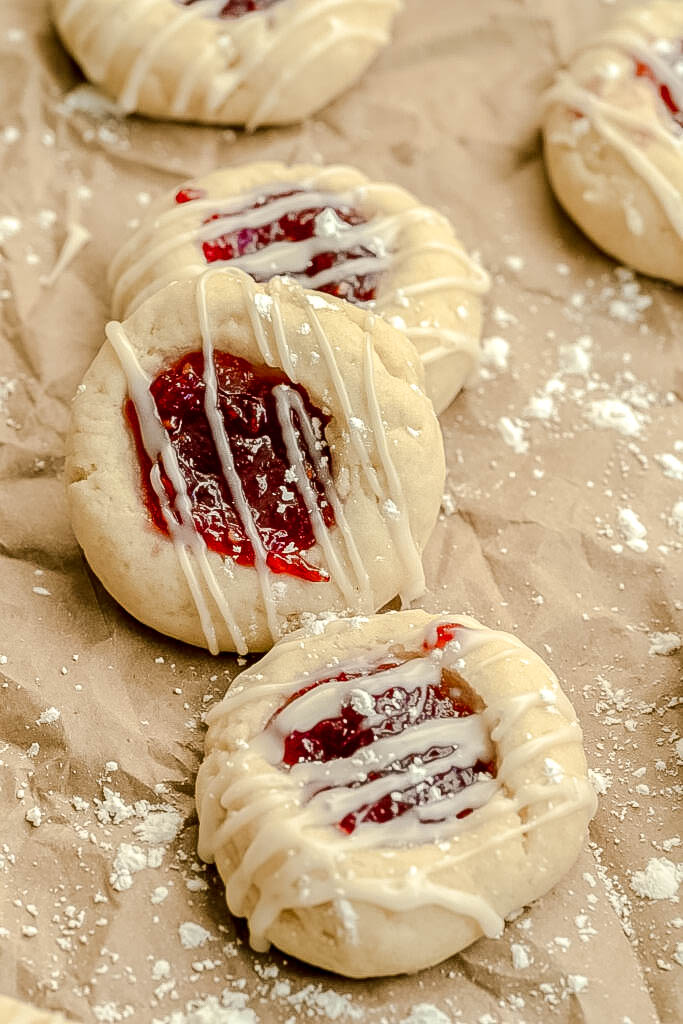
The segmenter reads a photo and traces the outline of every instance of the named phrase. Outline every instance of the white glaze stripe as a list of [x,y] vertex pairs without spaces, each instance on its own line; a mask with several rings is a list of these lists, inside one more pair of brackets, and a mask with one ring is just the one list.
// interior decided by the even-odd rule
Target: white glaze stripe
[[[196,247],[197,257],[206,266],[200,246],[237,231],[262,227],[278,220],[285,215],[319,207],[339,209],[357,203],[358,189],[332,193],[313,190],[274,199],[260,207],[252,206],[271,191],[287,191],[287,184],[282,184],[269,189],[257,189],[230,199],[199,199],[176,205],[131,236],[114,258],[110,270],[110,281],[114,283],[112,302],[119,305],[123,294],[160,261],[189,244]],[[412,222],[433,219],[436,215],[430,209],[417,207],[398,214],[375,217],[364,224],[344,227],[332,235],[321,235],[295,243],[275,243],[255,252],[227,261],[215,261],[253,273],[268,269],[270,274],[303,272],[317,253],[329,251],[338,252],[360,245],[370,248],[388,249],[393,245],[399,232]],[[172,225],[177,220],[180,229],[154,244],[156,233]],[[194,228],[186,225],[189,209],[197,219]],[[220,216],[204,224],[206,213]],[[289,183],[289,189],[296,188],[298,183]],[[122,269],[130,259],[130,265]]]
[[321,720],[334,717],[340,713],[341,708],[349,699],[354,690],[360,686],[364,692],[374,696],[382,693],[397,685],[409,693],[416,689],[423,689],[430,685],[438,685],[441,676],[440,667],[433,659],[417,658],[406,663],[373,673],[360,679],[330,680],[323,686],[317,686],[300,696],[295,703],[283,709],[278,715],[278,731],[286,735],[294,729],[308,729]]
[[182,553],[190,550],[197,562],[209,592],[222,616],[238,653],[247,653],[246,641],[218,584],[209,562],[206,546],[194,523],[191,503],[175,451],[162,424],[149,388],[151,381],[139,363],[122,325],[112,321],[106,328],[106,334],[119,360],[127,380],[129,393],[137,412],[142,440],[148,455],[153,464],[160,460],[175,492],[174,508],[172,513],[167,500],[162,501],[159,489],[161,481],[155,484],[155,477],[150,478],[160,499],[162,511],[176,552],[197,609],[209,650],[214,654],[218,654],[218,644],[210,610],[188,560]]
[[254,552],[255,567],[265,609],[268,626],[274,642],[280,633],[270,582],[270,575],[267,565],[267,552],[262,541],[239,475],[235,466],[232,450],[219,405],[213,346],[206,291],[206,284],[216,272],[209,271],[199,279],[196,290],[197,308],[201,334],[204,366],[203,375],[205,387],[205,411],[222,471],[241,523]]
[[350,608],[358,606],[358,596],[338,556],[331,533],[325,523],[314,491],[306,472],[301,449],[297,440],[292,420],[292,411],[296,412],[307,449],[312,459],[318,480],[323,484],[325,495],[333,510],[337,512],[336,524],[342,534],[346,546],[350,553],[360,591],[363,595],[363,605],[367,604],[369,581],[363,568],[355,543],[336,493],[326,462],[319,455],[313,428],[300,395],[284,384],[274,389],[277,412],[290,464],[296,475],[296,485],[303,499],[314,529],[316,540],[322,549],[332,577],[336,580]]
[[385,502],[385,515],[397,550],[406,570],[406,583],[399,593],[404,607],[424,593],[425,579],[421,556],[411,531],[408,510],[400,480],[394,464],[376,392],[373,343],[370,332],[373,326],[372,317],[368,317],[367,331],[365,337],[364,364],[363,379],[366,392],[366,401],[375,444],[387,482],[388,495],[391,507]]
[[[113,292],[113,308],[128,315],[148,296],[179,277],[200,272],[183,267],[160,275],[138,292],[139,282],[158,263],[187,247],[195,249],[196,268],[207,267],[200,245],[237,230],[259,227],[277,220],[284,214],[318,206],[329,210],[366,203],[375,192],[391,194],[392,186],[385,185],[374,187],[370,184],[336,192],[322,191],[325,175],[302,182],[273,182],[233,197],[201,198],[164,210],[142,227],[124,245],[113,260],[109,274]],[[372,304],[376,310],[386,310],[392,303],[405,302],[407,297],[455,289],[481,295],[490,288],[490,279],[484,270],[460,248],[453,244],[427,241],[396,249],[399,236],[411,223],[444,220],[439,213],[426,207],[413,207],[398,213],[374,216],[362,225],[346,225],[340,221],[338,231],[295,242],[279,242],[231,260],[214,262],[213,267],[234,267],[260,277],[271,277],[277,274],[291,274],[305,287],[316,289],[352,275],[378,274],[399,267],[404,260],[424,254],[441,253],[451,256],[463,267],[463,274],[428,279],[393,291]],[[347,260],[310,277],[304,272],[318,253],[349,251],[359,245],[375,254]],[[476,353],[477,340],[435,326],[430,332]],[[310,189],[300,195],[277,198],[277,194],[294,188]],[[257,209],[249,209],[254,203],[270,196],[276,197]],[[189,207],[197,221],[193,229],[187,226]],[[219,217],[206,225],[204,216],[218,213]],[[159,244],[153,240],[159,231],[167,236]],[[131,290],[133,295],[122,309],[123,300]],[[178,229],[169,231],[177,221]]]

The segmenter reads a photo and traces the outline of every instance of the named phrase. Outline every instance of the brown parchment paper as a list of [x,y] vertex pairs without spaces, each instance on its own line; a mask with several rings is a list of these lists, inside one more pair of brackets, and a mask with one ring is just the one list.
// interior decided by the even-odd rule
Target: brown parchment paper
[[[392,44],[357,87],[304,126],[254,134],[114,118],[96,103],[50,28],[46,0],[0,0],[0,914],[0,990],[85,1021],[243,1024],[324,1020],[418,1024],[536,1022],[641,1024],[679,1020],[681,914],[671,865],[680,860],[676,770],[681,751],[676,692],[681,693],[682,499],[683,298],[665,285],[633,277],[597,252],[564,217],[549,193],[540,156],[537,99],[558,63],[621,5],[593,0],[408,0]],[[482,375],[443,417],[449,469],[443,512],[427,552],[427,608],[460,610],[517,633],[552,662],[577,708],[601,800],[584,855],[564,883],[509,925],[500,941],[483,941],[420,976],[354,984],[247,948],[245,928],[228,917],[217,877],[197,862],[193,783],[203,745],[202,712],[222,694],[238,669],[234,657],[213,658],[146,630],[124,614],[90,575],[70,531],[60,475],[70,398],[101,341],[108,310],[107,263],[152,198],[181,179],[223,164],[265,158],[353,162],[372,177],[395,180],[451,216],[467,246],[478,251],[493,277],[485,330],[487,356]],[[87,228],[92,238],[50,286],[46,283],[73,222]],[[604,426],[610,408],[619,428]]]

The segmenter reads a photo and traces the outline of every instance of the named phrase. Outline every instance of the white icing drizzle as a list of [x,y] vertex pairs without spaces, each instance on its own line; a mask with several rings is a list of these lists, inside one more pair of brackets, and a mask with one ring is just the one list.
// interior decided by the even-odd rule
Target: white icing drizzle
[[475,336],[436,325],[407,327],[404,333],[414,342],[432,338],[438,343],[421,352],[420,357],[425,364],[433,363],[443,356],[451,355],[455,352],[463,352],[468,354],[474,363],[478,348],[478,340]]
[[[313,0],[297,7],[283,2],[266,11],[252,13],[236,19],[219,19],[222,3],[218,0],[203,0],[189,7],[167,0],[129,0],[115,8],[118,17],[123,19],[116,30],[111,27],[112,6],[102,5],[96,18],[88,9],[88,0],[70,0],[57,17],[61,32],[67,33],[81,20],[85,30],[77,34],[74,49],[80,52],[84,36],[96,34],[99,46],[94,48],[96,80],[101,82],[129,38],[139,32],[143,42],[130,61],[118,98],[119,107],[124,115],[138,109],[145,78],[162,62],[164,46],[194,21],[204,20],[210,28],[206,44],[190,55],[177,81],[169,103],[169,112],[178,117],[190,117],[192,96],[198,83],[206,83],[203,116],[213,116],[277,49],[291,46],[297,57],[282,64],[281,70],[256,99],[247,120],[247,129],[253,130],[268,119],[284,89],[299,77],[304,77],[309,66],[329,49],[349,40],[382,45],[388,41],[388,32],[373,27],[371,16],[364,26],[355,27],[343,21],[343,8],[357,6],[357,0]],[[300,31],[309,29],[310,23],[331,14],[319,42],[312,46],[297,47],[294,40]],[[401,0],[365,0],[366,6],[398,10]],[[144,23],[156,9],[163,11],[164,24],[155,31]],[[209,69],[209,64],[217,65],[221,70]]]
[[205,411],[221,466],[222,472],[246,535],[253,548],[257,575],[264,603],[269,628],[273,642],[279,637],[280,630],[277,620],[267,565],[267,552],[260,537],[252,511],[245,494],[240,477],[236,469],[231,447],[219,405],[213,346],[206,292],[206,284],[216,272],[209,271],[199,279],[196,291],[197,307],[201,334],[204,369],[203,376],[205,387]]
[[[320,455],[311,423],[299,393],[281,384],[275,390],[277,412],[290,463],[296,474],[296,483],[312,522],[315,536],[322,549],[332,577],[336,580],[349,606],[366,611],[371,610],[373,604],[370,582],[329,470],[326,460]],[[335,547],[333,534],[326,525],[305,469],[300,447],[297,441],[292,420],[293,410],[297,415],[306,447],[315,468],[317,479],[322,483],[326,498],[331,507],[356,579],[356,589],[352,584]]]
[[374,441],[386,479],[389,498],[385,501],[386,517],[397,551],[406,569],[406,582],[400,593],[402,604],[406,608],[411,601],[421,596],[425,589],[425,579],[421,556],[411,530],[408,511],[401,484],[391,454],[385,427],[376,393],[374,363],[374,352],[371,333],[374,319],[369,315],[366,325],[363,378]]
[[[680,185],[675,184],[657,165],[652,149],[643,142],[654,141],[683,164],[683,132],[677,131],[672,116],[666,114],[661,118],[653,114],[648,105],[620,104],[618,97],[603,98],[577,80],[575,74],[570,71],[560,73],[555,83],[544,96],[545,107],[557,104],[577,110],[587,118],[594,130],[608,142],[649,186],[678,236],[683,239],[683,202]],[[636,15],[623,25],[615,28],[599,38],[592,49],[611,48],[632,58],[641,60],[652,68],[658,79],[668,86],[677,105],[683,109],[683,80],[674,68],[658,57],[655,45],[654,28]],[[572,146],[578,141],[563,133],[562,141]],[[679,29],[683,37],[683,18]]]
[[[440,213],[425,207],[414,207],[391,214],[375,214],[365,223],[350,226],[333,215],[332,210],[373,204],[373,194],[392,193],[392,186],[369,183],[345,190],[329,192],[324,189],[325,172],[301,182],[274,182],[231,197],[201,198],[172,206],[147,222],[124,245],[113,260],[110,270],[113,309],[127,316],[148,297],[172,281],[201,273],[206,266],[201,244],[235,231],[257,228],[277,220],[285,214],[322,206],[330,229],[296,242],[278,242],[228,261],[214,261],[213,267],[228,266],[265,278],[286,274],[295,277],[303,286],[315,289],[354,275],[380,274],[398,269],[407,258],[438,253],[452,257],[463,268],[461,273],[430,278],[381,294],[370,305],[379,312],[390,314],[392,305],[408,305],[410,299],[459,288],[474,295],[484,294],[491,284],[487,273],[457,245],[432,240],[401,247],[400,237],[411,224],[425,222],[443,223]],[[447,349],[455,347],[476,356],[478,339],[435,325],[413,329],[415,338],[425,335],[438,339]],[[340,253],[361,246],[370,254],[348,259],[307,278],[305,271],[317,254],[324,252]],[[184,248],[195,255],[184,257],[178,270],[161,270],[150,283],[141,288],[142,279],[168,260],[175,261]],[[299,188],[305,189],[301,193],[278,198],[279,193]],[[261,206],[249,209],[264,198],[270,200]],[[205,224],[206,217],[217,214],[217,218]]]
[[[407,593],[417,597],[419,586],[425,587],[420,554],[410,528],[408,512],[397,473],[391,457],[374,384],[371,336],[366,334],[365,358],[370,360],[367,401],[372,447],[388,483],[385,491],[373,466],[371,454],[352,426],[354,411],[332,346],[314,309],[316,295],[306,295],[298,285],[275,282],[269,294],[263,292],[247,274],[238,269],[210,269],[197,278],[195,294],[204,365],[204,409],[226,484],[245,533],[253,549],[257,576],[272,640],[282,634],[267,561],[268,557],[234,462],[231,445],[219,407],[208,290],[212,278],[225,275],[238,282],[261,357],[268,366],[282,366],[295,384],[297,354],[290,347],[282,316],[279,298],[283,287],[304,308],[309,327],[315,335],[351,439],[355,447],[389,533],[408,574]],[[371,584],[326,458],[321,454],[315,430],[299,392],[285,384],[274,387],[276,409],[294,481],[303,501],[332,583],[338,588],[351,611],[363,613],[375,610]],[[248,647],[209,563],[207,547],[193,520],[192,505],[173,446],[161,422],[149,388],[151,380],[140,365],[121,323],[111,322],[106,333],[122,365],[139,420],[143,443],[153,466],[160,460],[177,494],[172,509],[160,481],[152,480],[168,530],[198,613],[209,651],[217,654],[218,644],[211,611],[188,556],[189,551],[199,566],[204,583],[219,610],[239,653],[245,653]],[[305,466],[301,438],[335,518],[334,530],[327,528]],[[229,573],[230,559],[222,560]],[[299,425],[295,430],[293,414]]]
[[106,335],[119,360],[127,380],[129,393],[137,411],[141,435],[147,453],[153,464],[161,463],[175,491],[175,505],[171,508],[158,472],[150,477],[154,488],[180,564],[197,610],[209,650],[216,655],[219,649],[211,612],[187,553],[193,555],[208,590],[224,620],[238,653],[247,653],[248,649],[245,639],[219,586],[209,561],[207,548],[194,523],[191,502],[175,450],[160,419],[150,389],[151,379],[142,368],[122,325],[112,321],[106,328]]
[[[526,664],[529,653],[518,639],[449,617],[431,623],[425,631],[423,649],[431,653],[379,670],[392,649],[389,643],[334,665],[335,678],[329,679],[330,668],[285,682],[238,685],[209,716],[210,723],[246,704],[277,701],[278,712],[251,742],[226,752],[201,797],[199,852],[208,860],[231,843],[244,847],[242,858],[226,882],[226,901],[235,915],[248,917],[252,944],[257,951],[268,948],[267,931],[281,912],[347,899],[400,911],[437,905],[476,920],[484,935],[497,936],[503,931],[503,918],[483,896],[435,882],[428,869],[414,866],[409,873],[392,859],[390,849],[438,841],[443,852],[438,874],[490,847],[526,834],[548,822],[595,806],[595,796],[587,779],[570,777],[522,786],[509,796],[504,779],[551,746],[582,742],[579,726],[559,714],[557,727],[500,755],[500,746],[524,713],[537,706],[553,711],[562,694],[550,669],[545,690],[500,697],[496,705],[461,719],[433,719],[407,726],[401,733],[377,739],[348,758],[324,762],[301,762],[288,769],[281,767],[284,737],[294,730],[307,731],[318,722],[338,716],[355,692],[376,697],[397,686],[410,694],[440,683],[443,668],[462,670],[468,655],[485,645],[502,639],[504,648],[475,665],[475,675],[502,660],[519,657]],[[432,800],[382,824],[359,821],[351,835],[343,836],[334,823],[391,793],[399,800],[401,792],[421,781],[439,785],[433,776],[493,758],[493,744],[498,745],[499,761],[496,779],[483,775],[457,793]],[[355,851],[376,849],[386,873],[361,878],[347,860]],[[477,850],[459,844],[458,837],[499,818],[518,821],[492,832]],[[370,781],[367,773],[380,771],[411,754],[417,755],[411,767]],[[443,651],[434,649],[439,624],[459,625]],[[421,765],[418,752],[436,749],[439,755]],[[366,727],[372,726],[374,701],[366,707]],[[368,673],[359,678],[338,678],[356,671]],[[460,820],[455,816],[469,807],[475,812]],[[526,816],[538,804],[539,811]]]
[[[298,76],[302,77],[307,67],[326,53],[341,45],[355,40],[361,43],[365,41],[373,42],[378,48],[385,45],[390,41],[388,31],[375,29],[369,26],[353,29],[335,17],[329,30],[322,34],[318,41],[306,47],[297,47],[299,58],[282,64],[280,73],[263,96],[246,123],[246,131],[254,131],[260,125],[267,123],[269,115],[279,100],[281,94]],[[398,8],[397,0],[375,0],[373,2]],[[334,7],[339,6],[339,0],[335,0]]]

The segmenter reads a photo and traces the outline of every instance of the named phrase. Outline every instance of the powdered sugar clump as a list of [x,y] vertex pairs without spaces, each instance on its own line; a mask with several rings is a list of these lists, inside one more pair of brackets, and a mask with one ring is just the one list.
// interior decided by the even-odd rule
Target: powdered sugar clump
[[518,421],[514,421],[506,416],[502,416],[498,421],[498,429],[505,443],[517,454],[526,454],[529,448],[529,444],[525,437],[524,430],[524,425]]
[[677,865],[667,858],[651,858],[643,871],[634,872],[630,882],[630,887],[638,896],[652,900],[673,899],[677,897],[680,882],[683,877],[683,865]]
[[651,655],[668,655],[674,653],[680,649],[682,645],[682,639],[680,635],[674,632],[654,632],[649,635],[650,645],[648,653]]
[[159,858],[155,855],[155,851],[145,851],[141,847],[123,842],[119,847],[113,863],[109,881],[113,888],[120,892],[130,889],[133,884],[133,875],[146,868],[159,866]]
[[641,430],[641,419],[636,411],[631,406],[621,399],[607,397],[602,399],[591,402],[585,414],[587,419],[595,428],[615,430],[625,436],[637,436]]
[[175,809],[162,807],[152,807],[145,818],[140,824],[135,826],[134,831],[136,838],[143,842],[153,844],[166,844],[172,842],[178,834],[182,825],[182,817]]
[[499,336],[491,336],[484,339],[482,343],[481,356],[481,364],[489,370],[499,372],[505,372],[508,368],[508,358],[510,346],[507,340]]
[[305,1016],[314,1016],[311,1011],[318,1010],[330,1020],[334,1021],[346,1019],[358,1020],[364,1017],[364,1011],[359,1007],[355,1007],[348,996],[339,994],[331,989],[326,989],[311,984],[306,986],[301,990],[289,996],[287,1002],[297,1008],[305,1008]]
[[656,462],[660,465],[665,476],[678,481],[683,481],[683,461],[672,453],[661,453],[654,456]]
[[51,725],[56,723],[61,716],[61,712],[55,707],[49,707],[41,713],[39,717],[36,721],[36,725]]
[[451,1024],[450,1018],[441,1010],[433,1004],[425,1003],[421,1003],[413,1006],[409,1015],[401,1020],[400,1024]]
[[194,922],[187,921],[181,924],[178,929],[180,940],[184,949],[193,949],[201,947],[208,941],[212,939],[211,933],[200,925]]
[[151,1024],[257,1024],[258,1018],[252,1009],[247,1007],[248,997],[243,993],[225,989],[219,997],[212,996],[199,1000],[194,1000],[187,1004],[184,1011],[176,1011],[166,1017],[153,1019]]
[[646,540],[647,530],[633,510],[627,507],[618,508],[618,523],[620,532],[629,548],[639,553],[645,553],[648,549],[648,545]]
[[592,346],[592,339],[588,336],[581,336],[576,343],[561,346],[559,351],[561,372],[565,374],[587,376],[591,368],[591,357],[590,350]]

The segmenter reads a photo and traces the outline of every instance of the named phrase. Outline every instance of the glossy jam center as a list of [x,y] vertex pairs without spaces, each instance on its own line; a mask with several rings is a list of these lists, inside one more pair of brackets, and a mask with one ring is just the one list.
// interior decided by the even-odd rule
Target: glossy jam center
[[[250,13],[265,10],[281,1],[279,0],[226,0],[222,7],[218,13],[219,16],[225,18],[238,18]],[[185,6],[189,6],[197,2],[197,0],[179,0]]]
[[[658,93],[661,100],[679,127],[683,128],[683,112],[676,102],[668,85],[660,81],[652,68],[645,63],[635,60],[635,72],[637,77],[645,78],[652,82]],[[675,45],[669,55],[665,58],[672,68],[676,68],[683,57],[683,39],[678,44],[678,53],[675,52]]]
[[[201,244],[206,263],[227,262],[266,249],[279,243],[302,242],[323,237],[330,229],[343,231],[344,227],[365,224],[366,220],[358,211],[349,206],[316,206],[287,213],[272,221],[256,227],[245,226],[219,235]],[[379,276],[375,273],[355,274],[347,272],[338,279],[313,286],[318,290],[358,304],[374,300]],[[376,257],[376,253],[361,244],[346,249],[316,252],[301,270],[290,275],[306,286],[320,273],[353,260]],[[246,215],[278,199],[301,195],[303,190],[297,189],[263,197],[233,216]],[[182,189],[176,195],[176,203],[182,204],[204,197],[200,190]],[[266,273],[250,272],[257,281],[269,280],[277,270]],[[216,213],[206,219],[204,223],[220,219],[221,213]]]
[[[366,694],[371,705],[361,711],[350,702],[342,704],[339,715],[321,721],[308,730],[291,732],[284,737],[282,764],[289,767],[302,763],[325,762],[352,757],[358,751],[386,737],[397,736],[407,728],[435,719],[464,718],[476,713],[460,689],[455,678],[424,689],[407,690],[395,685],[378,695]],[[360,823],[383,823],[399,817],[415,807],[453,796],[485,775],[495,776],[495,763],[478,761],[470,767],[456,767],[431,775],[422,772],[431,762],[452,752],[452,747],[439,746],[413,752],[379,771],[369,773],[361,780],[348,784],[352,789],[389,775],[399,777],[419,766],[424,777],[408,787],[397,786],[397,790],[372,803],[362,804],[338,823],[340,829],[350,835]],[[402,662],[392,661],[376,666],[363,673],[346,673],[319,681],[291,697],[286,707],[311,689],[331,682],[366,679],[386,670],[398,667]],[[423,649],[442,648],[453,638],[457,625],[438,627],[436,641]],[[471,809],[465,809],[456,816],[461,819],[471,813]]]
[[[314,582],[328,580],[328,573],[308,562],[303,554],[316,543],[308,510],[296,486],[277,413],[274,387],[285,384],[300,394],[314,430],[320,455],[329,461],[330,456],[324,436],[325,418],[311,403],[305,391],[277,371],[253,365],[228,353],[215,352],[218,404],[239,478],[272,572],[292,575]],[[150,387],[161,420],[175,450],[190,499],[194,524],[210,549],[242,565],[254,566],[254,549],[246,533],[244,523],[225,479],[204,408],[203,354],[195,351],[183,357],[157,377]],[[135,436],[146,506],[151,522],[163,533],[168,534],[168,527],[150,480],[152,465],[142,443],[139,421],[133,401],[128,400],[124,411]],[[301,436],[297,417],[292,413],[292,421],[306,471],[326,525],[332,526],[334,517]],[[162,469],[162,481],[172,504],[176,496],[172,484]]]

